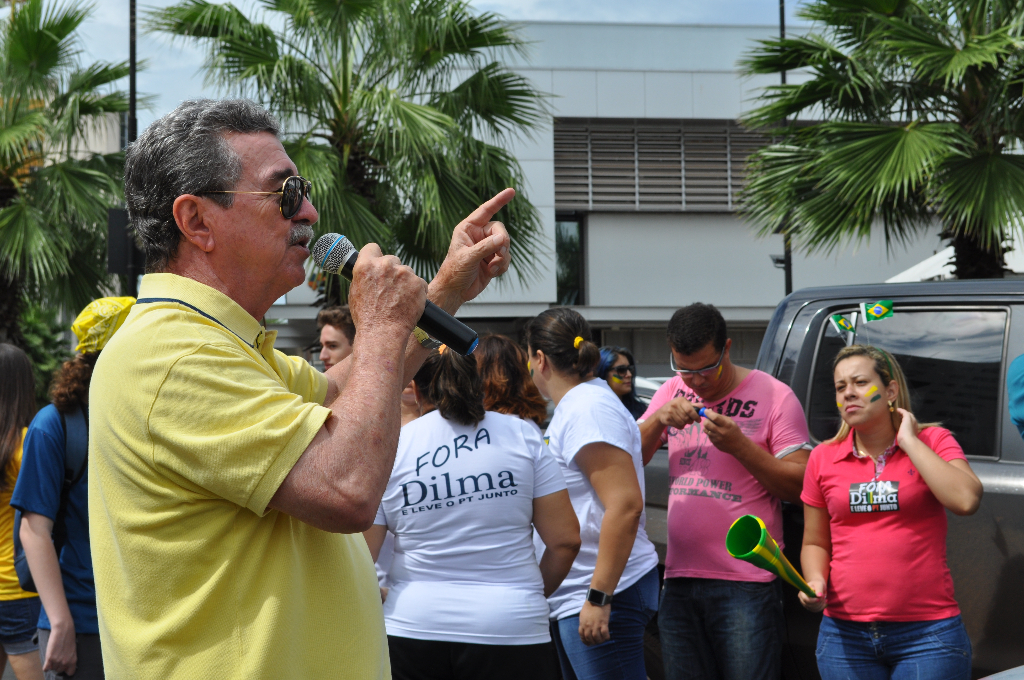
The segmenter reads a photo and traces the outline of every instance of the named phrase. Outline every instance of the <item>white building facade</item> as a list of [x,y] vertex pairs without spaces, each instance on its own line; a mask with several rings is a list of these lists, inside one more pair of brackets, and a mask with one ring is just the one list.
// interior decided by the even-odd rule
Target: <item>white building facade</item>
[[[735,361],[752,365],[773,309],[784,296],[784,274],[770,258],[783,252],[781,236],[758,237],[757,228],[735,213],[736,198],[743,184],[745,157],[765,140],[742,129],[736,120],[754,105],[762,88],[777,82],[776,76],[743,79],[736,63],[758,40],[776,36],[777,26],[628,25],[538,22],[522,24],[523,35],[533,43],[530,58],[514,65],[542,91],[551,93],[552,123],[513,149],[527,176],[523,192],[541,212],[544,230],[541,275],[523,284],[512,274],[462,309],[459,317],[479,331],[495,330],[515,335],[529,318],[560,301],[571,300],[600,334],[600,342],[632,348],[642,375],[667,375],[668,365],[664,327],[675,309],[699,300],[718,306],[729,323]],[[888,254],[882,236],[826,256],[793,255],[793,289],[811,286],[884,281],[943,248],[936,231],[922,236],[907,247]],[[304,346],[314,339],[312,292],[299,287],[267,315],[290,319],[280,330],[279,346]],[[564,237],[579,238],[578,273],[560,287],[556,275],[556,227]],[[572,250],[561,249],[563,265],[574,257]]]

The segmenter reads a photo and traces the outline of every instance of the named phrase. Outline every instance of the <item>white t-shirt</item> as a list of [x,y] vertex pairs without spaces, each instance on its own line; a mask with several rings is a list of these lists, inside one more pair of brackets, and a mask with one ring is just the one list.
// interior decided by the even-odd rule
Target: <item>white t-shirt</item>
[[[631,456],[641,492],[646,497],[639,426],[604,380],[595,379],[572,388],[558,404],[546,433],[549,450],[559,462],[579,522],[582,545],[569,573],[560,586],[548,599],[552,619],[559,619],[578,614],[582,608],[596,565],[599,537],[604,514],[604,508],[587,478],[577,466],[574,457],[587,444],[604,442],[623,450]],[[646,517],[646,511],[641,516],[638,530],[630,556],[615,591],[619,593],[635,583],[658,563],[657,553],[645,531]]]
[[476,427],[465,426],[443,419],[436,410],[403,427],[393,470],[374,524],[385,525],[395,534],[394,556],[389,572],[391,587],[384,608],[387,634],[416,639],[504,645],[540,644],[549,641],[548,606],[543,596],[543,583],[532,542],[533,499],[566,489],[557,461],[546,450],[536,429],[518,418],[489,411]]

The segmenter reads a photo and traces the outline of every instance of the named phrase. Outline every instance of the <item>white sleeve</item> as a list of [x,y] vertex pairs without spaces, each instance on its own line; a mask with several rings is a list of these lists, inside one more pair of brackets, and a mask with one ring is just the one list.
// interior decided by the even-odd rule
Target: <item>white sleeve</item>
[[388,526],[382,502],[378,507],[374,522],[374,525]]
[[578,468],[575,462],[575,457],[580,450],[590,444],[600,442],[606,443],[625,451],[628,455],[633,455],[634,442],[630,428],[639,427],[621,404],[612,404],[602,398],[591,400],[586,409],[578,409],[567,422],[562,441],[562,453],[567,465]]
[[558,462],[545,445],[535,429],[524,423],[523,433],[526,444],[532,454],[534,465],[534,482],[533,497],[537,498],[545,496],[567,488]]

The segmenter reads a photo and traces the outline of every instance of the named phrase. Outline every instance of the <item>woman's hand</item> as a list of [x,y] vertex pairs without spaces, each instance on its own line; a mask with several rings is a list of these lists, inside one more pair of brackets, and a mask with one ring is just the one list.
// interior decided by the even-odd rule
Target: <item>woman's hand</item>
[[905,451],[908,445],[916,441],[919,429],[916,417],[910,412],[901,408],[897,408],[896,412],[901,416],[901,422],[896,437],[897,444]]
[[579,632],[581,640],[584,644],[590,646],[600,644],[610,639],[609,622],[611,605],[596,606],[586,601],[580,613],[580,621]]
[[826,585],[822,580],[817,579],[807,581],[809,587],[819,596],[814,598],[809,597],[802,591],[798,592],[798,597],[801,604],[807,609],[812,612],[818,613],[823,611],[826,605]]

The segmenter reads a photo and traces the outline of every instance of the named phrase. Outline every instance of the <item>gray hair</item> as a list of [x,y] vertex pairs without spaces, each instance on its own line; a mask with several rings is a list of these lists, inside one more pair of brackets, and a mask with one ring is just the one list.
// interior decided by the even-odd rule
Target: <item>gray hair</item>
[[[179,195],[232,190],[242,176],[242,161],[226,139],[226,133],[269,133],[279,136],[279,123],[261,106],[246,99],[226,100],[199,99],[187,101],[153,123],[126,151],[124,175],[125,195],[130,223],[140,248],[145,253],[148,273],[164,271],[174,257],[183,236],[173,217],[173,203]],[[226,208],[232,206],[233,194],[211,194],[210,198]]]

